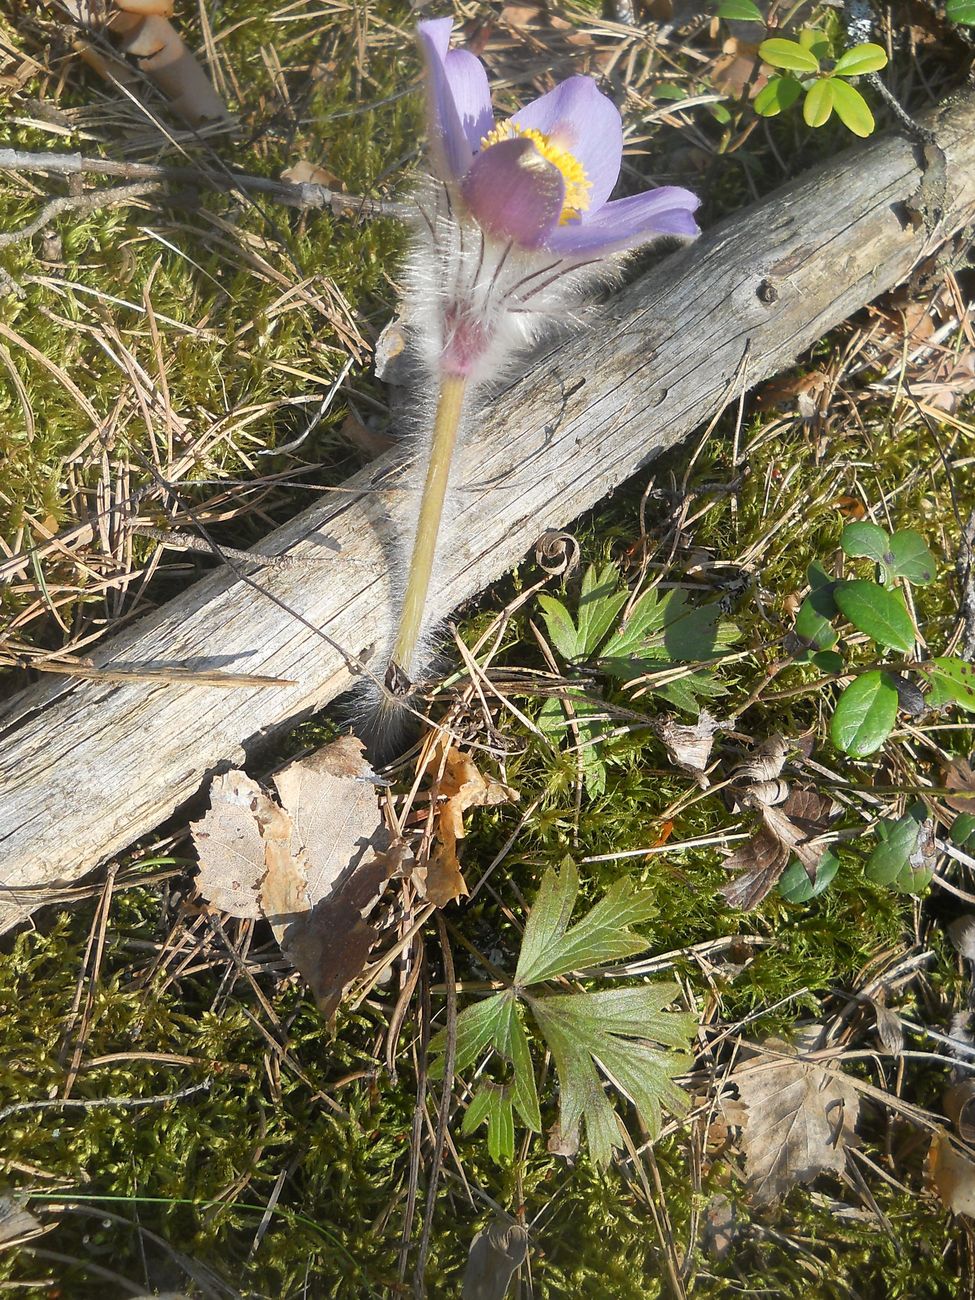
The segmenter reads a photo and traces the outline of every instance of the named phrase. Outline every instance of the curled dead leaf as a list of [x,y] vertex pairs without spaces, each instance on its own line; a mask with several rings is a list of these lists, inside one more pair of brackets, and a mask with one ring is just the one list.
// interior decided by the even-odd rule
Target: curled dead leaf
[[666,748],[671,761],[678,767],[694,776],[703,790],[710,784],[704,774],[710,760],[714,735],[721,725],[706,709],[702,709],[696,723],[689,725],[681,724],[671,717],[655,724],[654,729]]
[[953,1213],[975,1219],[975,1163],[953,1145],[947,1130],[939,1130],[932,1138],[927,1157],[926,1172],[931,1185],[947,1209]]
[[805,789],[792,789],[780,805],[758,804],[763,824],[753,837],[732,854],[724,863],[725,869],[738,873],[719,892],[731,906],[747,911],[762,901],[776,884],[793,854],[800,860],[813,883],[817,867],[827,847],[823,837],[835,815],[833,799]]

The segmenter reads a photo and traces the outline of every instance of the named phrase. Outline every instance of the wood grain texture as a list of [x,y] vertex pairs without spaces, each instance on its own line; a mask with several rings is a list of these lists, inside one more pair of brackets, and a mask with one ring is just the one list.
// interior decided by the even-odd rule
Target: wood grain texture
[[[655,456],[710,418],[732,394],[747,349],[747,382],[752,385],[782,369],[831,328],[901,279],[948,234],[975,218],[975,100],[963,96],[931,118],[948,161],[946,190],[938,191],[936,166],[923,187],[917,146],[897,136],[859,146],[705,234],[698,243],[663,261],[614,299],[592,330],[543,354],[484,411],[477,438],[458,470],[460,492],[433,599],[444,615],[518,562],[546,527],[563,527]],[[94,662],[113,667],[184,665],[295,680],[289,687],[227,689],[172,683],[48,679],[13,698],[0,722],[0,930],[25,918],[52,882],[66,884],[145,834],[194,796],[215,769],[245,762],[256,748],[346,690],[351,678],[346,658],[362,655],[386,622],[385,555],[392,520],[409,512],[393,457],[384,457],[264,540],[261,551],[321,557],[335,551],[334,564],[249,570],[262,586],[301,615],[303,623],[224,568],[195,584],[177,599],[99,649]],[[906,207],[925,217],[911,222]]]

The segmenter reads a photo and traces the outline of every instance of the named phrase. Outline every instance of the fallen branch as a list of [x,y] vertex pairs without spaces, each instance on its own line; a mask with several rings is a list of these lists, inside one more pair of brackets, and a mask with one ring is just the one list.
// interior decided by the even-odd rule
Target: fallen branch
[[[963,96],[926,119],[948,164],[928,175],[913,143],[891,135],[855,149],[732,218],[631,285],[608,307],[598,328],[542,355],[480,415],[479,439],[458,471],[458,515],[434,602],[443,615],[519,562],[545,528],[559,528],[740,395],[740,362],[748,349],[748,383],[756,384],[790,364],[827,331],[900,281],[943,240],[975,219],[975,97]],[[411,515],[390,453],[260,543],[261,553],[321,556],[323,539],[341,551],[334,566],[259,568],[259,583],[235,560],[93,654],[94,664],[106,668],[201,660],[295,680],[295,687],[228,691],[166,683],[51,682],[32,687],[8,703],[0,742],[0,874],[4,883],[0,929],[26,917],[45,881],[70,881],[147,832],[196,795],[207,772],[220,762],[236,764],[350,687],[357,662],[368,661],[377,628],[386,624],[389,595],[385,576],[392,532]]]

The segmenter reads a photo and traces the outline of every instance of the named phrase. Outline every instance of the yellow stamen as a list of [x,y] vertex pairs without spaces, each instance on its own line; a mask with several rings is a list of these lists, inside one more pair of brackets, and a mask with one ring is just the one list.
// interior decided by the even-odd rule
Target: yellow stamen
[[582,211],[589,210],[591,185],[581,162],[568,150],[540,131],[533,129],[520,127],[510,119],[497,126],[481,140],[482,151],[504,140],[515,138],[525,138],[531,141],[544,159],[556,167],[562,175],[565,183],[565,198],[560,220],[561,226],[578,217]]

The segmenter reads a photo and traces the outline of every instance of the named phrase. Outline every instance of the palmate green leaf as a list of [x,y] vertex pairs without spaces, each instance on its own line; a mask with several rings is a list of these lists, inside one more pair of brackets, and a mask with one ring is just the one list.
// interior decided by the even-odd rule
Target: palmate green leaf
[[518,989],[576,971],[592,968],[644,951],[647,942],[628,927],[655,915],[656,905],[650,892],[636,885],[626,877],[618,878],[600,901],[572,927],[569,923],[578,893],[578,875],[573,861],[566,859],[560,876],[553,869],[545,873],[527,922],[514,981]]
[[[541,1130],[540,1110],[529,1045],[520,1009],[513,990],[506,990],[469,1007],[458,1016],[456,1026],[455,1070],[460,1073],[471,1066],[491,1047],[510,1064],[514,1075],[509,1086],[514,1105],[526,1126],[536,1132]],[[430,1072],[432,1078],[441,1078],[447,1041],[446,1031],[442,1030],[431,1040],[430,1051],[439,1057]]]
[[895,723],[899,699],[896,685],[888,674],[875,670],[861,675],[846,687],[837,701],[830,727],[831,738],[836,747],[854,757],[866,757],[882,747]]
[[610,1160],[613,1149],[622,1146],[619,1127],[600,1078],[600,1073],[633,1102],[653,1140],[659,1133],[664,1109],[679,1115],[687,1110],[688,1098],[673,1078],[689,1065],[688,1044],[696,1023],[693,1016],[662,1011],[678,994],[677,985],[660,985],[599,993],[530,997],[529,1006],[554,1059],[560,1087],[560,1128],[563,1134],[575,1131],[583,1119],[593,1161],[602,1166]]
[[773,67],[806,74],[816,74],[819,70],[819,60],[810,50],[796,42],[780,38],[770,38],[759,45],[759,56],[766,63]]
[[834,77],[830,83],[832,90],[833,107],[837,115],[843,123],[852,133],[861,138],[869,137],[874,131],[876,124],[869,106],[860,91],[840,77]]
[[915,641],[915,629],[901,593],[884,589],[876,583],[860,579],[836,583],[834,600],[841,611],[854,626],[880,645],[906,653],[913,652]]
[[564,658],[571,661],[586,658],[594,654],[619,616],[629,597],[628,589],[620,587],[619,572],[615,564],[609,563],[598,569],[593,565],[588,568],[583,577],[576,618],[574,619],[564,604],[552,596],[544,594],[539,596],[539,603],[543,611],[543,618],[550,640]]
[[509,1164],[513,1160],[515,1150],[512,1088],[484,1080],[479,1086],[465,1114],[461,1127],[462,1134],[467,1137],[486,1121],[488,1126],[488,1149],[491,1159],[500,1164]]

